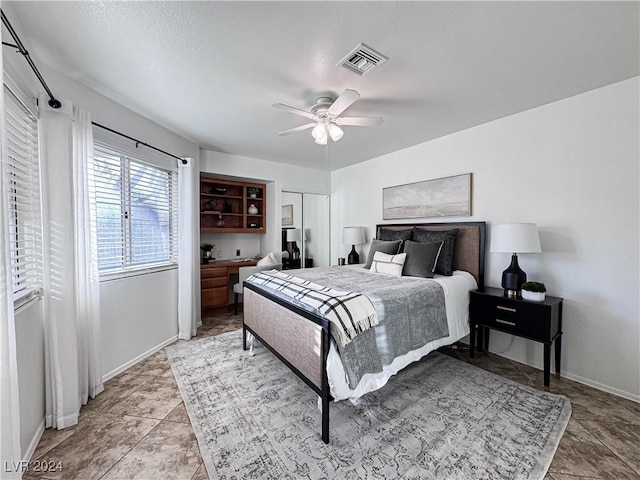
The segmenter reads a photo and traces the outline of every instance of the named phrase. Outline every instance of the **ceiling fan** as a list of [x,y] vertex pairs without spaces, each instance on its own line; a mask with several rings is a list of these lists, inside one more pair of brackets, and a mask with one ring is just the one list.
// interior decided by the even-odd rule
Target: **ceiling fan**
[[281,132],[277,135],[287,135],[312,128],[312,134],[317,144],[326,145],[329,136],[336,143],[343,135],[343,131],[339,126],[375,126],[380,125],[383,121],[383,117],[341,117],[340,115],[358,99],[360,95],[356,90],[347,89],[334,101],[328,97],[321,97],[317,99],[316,104],[312,106],[310,112],[292,107],[281,103],[273,104],[273,107],[287,111],[313,120],[313,122]]

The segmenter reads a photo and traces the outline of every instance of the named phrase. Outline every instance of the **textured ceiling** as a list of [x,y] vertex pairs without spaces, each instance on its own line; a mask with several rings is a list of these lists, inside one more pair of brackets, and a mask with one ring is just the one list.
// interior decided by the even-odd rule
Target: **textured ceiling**
[[[31,48],[36,60],[59,70],[133,110],[194,141],[206,149],[324,169],[336,169],[638,75],[639,71],[638,2],[149,2],[4,2],[15,16],[15,27]],[[314,143],[309,131],[281,137],[276,133],[307,123],[307,119],[270,107],[277,102],[308,110],[319,96],[336,96],[347,88],[358,90],[362,98],[344,113],[350,116],[383,116],[385,122],[377,128],[345,127],[345,135],[338,143],[329,142],[328,151]],[[361,41],[389,58],[380,68],[363,78],[335,65]]]

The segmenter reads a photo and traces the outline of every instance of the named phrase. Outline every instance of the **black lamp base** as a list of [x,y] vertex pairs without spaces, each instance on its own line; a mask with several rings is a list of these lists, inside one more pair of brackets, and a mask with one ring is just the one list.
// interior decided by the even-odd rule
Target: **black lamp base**
[[356,250],[354,245],[352,245],[352,249],[347,258],[348,264],[359,264],[360,262],[359,255]]
[[519,267],[516,253],[512,253],[512,260],[510,265],[502,274],[502,286],[504,289],[505,296],[512,298],[520,296],[520,293],[522,284],[526,282],[526,273]]

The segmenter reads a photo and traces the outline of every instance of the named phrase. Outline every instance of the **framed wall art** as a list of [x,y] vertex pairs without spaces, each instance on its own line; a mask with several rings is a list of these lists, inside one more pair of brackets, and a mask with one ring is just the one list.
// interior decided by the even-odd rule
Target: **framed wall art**
[[293,224],[293,206],[294,205],[291,204],[287,205],[282,205],[282,226],[292,226]]
[[471,173],[429,180],[391,187],[383,188],[383,220],[431,217],[471,216]]

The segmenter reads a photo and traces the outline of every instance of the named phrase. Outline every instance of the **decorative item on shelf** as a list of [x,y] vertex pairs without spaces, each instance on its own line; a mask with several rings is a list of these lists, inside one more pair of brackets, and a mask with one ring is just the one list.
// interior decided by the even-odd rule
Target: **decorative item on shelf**
[[225,222],[221,214],[218,215],[218,220],[216,222],[216,226],[221,227],[225,225]]
[[215,191],[216,193],[223,194],[227,192],[227,188],[217,187],[215,187]]
[[214,203],[210,200],[205,200],[207,201],[201,202],[201,212],[210,212],[214,209],[213,204]]
[[517,253],[541,253],[541,249],[537,225],[533,223],[516,223],[508,224],[496,225],[492,227],[491,244],[490,251],[493,253],[512,253],[512,258],[510,266],[502,273],[502,286],[504,290],[505,296],[512,298],[518,297],[522,286],[527,280],[525,272],[519,267]]
[[546,288],[544,284],[545,283],[529,281],[522,284],[521,289],[521,294],[523,299],[528,301],[541,302],[545,300],[546,294]]
[[364,227],[343,227],[342,243],[348,245],[352,245],[352,249],[347,258],[349,264],[356,264],[360,263],[359,255],[355,248],[355,245],[365,244],[365,231]]
[[251,223],[247,226],[250,228],[258,228],[258,225],[255,223]]
[[203,243],[200,247],[201,251],[202,249],[203,255],[202,260],[203,264],[208,264],[211,259],[213,259],[212,251],[215,247],[215,245],[213,244],[207,243]]
[[247,190],[248,196],[251,198],[257,198],[259,191],[259,189],[255,187],[248,187]]
[[258,208],[254,205],[256,204],[250,204],[250,205],[248,208],[248,214],[253,215],[257,215],[258,213]]

